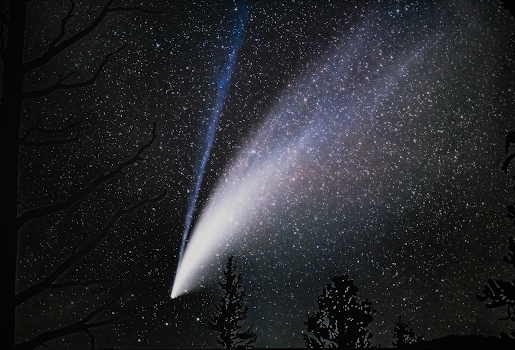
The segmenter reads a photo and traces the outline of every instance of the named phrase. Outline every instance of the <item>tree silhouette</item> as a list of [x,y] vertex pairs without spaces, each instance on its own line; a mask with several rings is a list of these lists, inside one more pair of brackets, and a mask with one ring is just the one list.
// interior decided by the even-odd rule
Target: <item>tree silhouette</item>
[[405,348],[415,344],[421,340],[422,340],[422,336],[417,336],[413,329],[406,324],[401,321],[401,316],[399,316],[399,319],[394,328],[394,338],[392,343],[393,347],[398,348]]
[[[507,307],[507,316],[504,318],[500,318],[500,320],[512,320],[515,324],[515,277],[513,281],[495,280],[489,279],[482,292],[485,295],[478,295],[477,298],[483,302],[490,300],[486,305],[487,308]],[[509,255],[504,257],[504,261],[515,268],[515,241],[513,237],[509,237]],[[511,131],[506,135],[506,153],[509,152],[510,143],[515,143],[515,132]],[[504,172],[507,173],[510,161],[515,158],[515,153],[514,153],[507,157],[502,167]],[[515,221],[515,204],[507,207],[509,218]],[[511,332],[511,337],[515,339],[515,327]]]
[[307,347],[313,348],[326,347],[352,348],[359,347],[370,347],[372,335],[366,328],[369,323],[372,322],[376,310],[372,308],[372,303],[367,300],[361,302],[356,295],[358,288],[354,284],[353,280],[349,280],[348,275],[334,276],[331,283],[327,284],[322,293],[317,299],[319,310],[311,315],[308,314],[307,329],[311,334],[304,334],[303,336]]
[[[3,223],[3,248],[10,253],[5,270],[4,290],[5,296],[1,309],[4,317],[3,332],[4,349],[14,345],[15,311],[17,307],[43,292],[71,287],[88,287],[92,285],[106,285],[115,282],[96,278],[87,279],[67,276],[67,273],[104,241],[122,217],[148,204],[157,202],[166,195],[166,191],[153,197],[120,204],[105,224],[94,232],[83,233],[74,245],[69,247],[47,275],[38,277],[38,282],[15,294],[17,260],[17,246],[20,232],[29,222],[69,211],[71,207],[98,191],[100,187],[118,177],[123,176],[137,163],[143,160],[142,155],[156,140],[155,123],[148,140],[135,149],[129,151],[129,156],[112,169],[105,171],[89,182],[76,184],[74,191],[68,190],[68,197],[43,205],[34,205],[19,197],[18,188],[20,149],[41,149],[49,154],[60,148],[74,146],[83,136],[82,128],[89,120],[85,118],[71,123],[65,119],[60,128],[41,126],[39,118],[32,126],[26,108],[28,100],[45,98],[51,94],[69,90],[83,89],[94,85],[112,57],[117,55],[126,48],[125,44],[106,54],[91,76],[83,80],[73,77],[78,72],[74,71],[59,75],[49,86],[33,88],[27,77],[36,70],[63,56],[63,52],[80,43],[114,13],[131,12],[160,13],[164,11],[135,7],[113,6],[114,0],[108,0],[82,29],[71,29],[70,21],[75,14],[76,2],[69,0],[68,12],[61,20],[58,33],[40,56],[26,60],[28,15],[33,9],[29,0],[3,2],[0,12],[0,58],[2,62],[2,77],[0,113],[4,132],[8,135],[17,135],[15,141],[3,137],[4,161],[11,170],[4,178],[9,191],[6,200],[9,204]],[[114,322],[126,315],[126,312],[115,312],[110,309],[132,285],[133,282],[123,283],[101,306],[91,306],[89,314],[68,325],[43,332],[32,339],[15,345],[15,348],[30,349],[43,345],[50,340],[81,332],[87,334],[90,340],[91,348],[95,348],[95,339],[90,329]],[[30,186],[37,187],[42,185],[33,182]],[[41,240],[50,239],[41,234]],[[17,203],[16,214],[14,206],[15,198]]]
[[241,323],[248,317],[248,307],[244,305],[245,289],[241,280],[241,274],[237,274],[235,270],[234,259],[232,255],[228,260],[226,268],[223,273],[223,278],[219,283],[222,289],[223,294],[211,318],[206,325],[207,328],[217,333],[217,343],[226,349],[247,348],[251,348],[257,340],[257,336],[252,329],[252,326],[243,331]]

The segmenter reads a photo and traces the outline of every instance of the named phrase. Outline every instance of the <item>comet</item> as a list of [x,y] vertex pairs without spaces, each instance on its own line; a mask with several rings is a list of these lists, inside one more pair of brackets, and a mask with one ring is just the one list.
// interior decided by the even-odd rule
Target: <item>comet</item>
[[[227,59],[227,63],[223,70],[218,83],[217,97],[215,105],[209,121],[208,128],[205,137],[203,148],[204,150],[196,168],[194,178],[193,187],[188,198],[188,204],[186,214],[179,255],[179,266],[181,265],[184,255],[186,245],[188,240],[188,236],[191,226],[199,195],[206,166],[210,156],[212,147],[215,139],[220,117],[230,84],[231,76],[232,76],[244,35],[244,28],[248,9],[245,5],[237,9],[239,16],[231,33],[232,49],[229,54]],[[174,295],[172,291],[172,299]]]

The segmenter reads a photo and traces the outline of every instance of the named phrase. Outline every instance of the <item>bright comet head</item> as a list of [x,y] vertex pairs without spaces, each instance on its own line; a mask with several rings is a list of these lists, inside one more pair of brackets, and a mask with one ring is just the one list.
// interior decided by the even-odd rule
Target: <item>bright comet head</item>
[[[453,78],[454,70],[443,69],[437,74],[431,71],[434,64],[433,58],[439,47],[450,40],[446,34],[438,32],[426,35],[423,28],[398,33],[390,30],[391,22],[388,17],[365,20],[359,30],[342,38],[314,65],[282,94],[252,141],[239,153],[218,184],[198,219],[178,267],[171,294],[172,299],[202,287],[210,281],[214,281],[225,257],[241,247],[239,241],[251,242],[249,235],[267,231],[256,226],[261,222],[275,232],[285,231],[296,232],[294,225],[306,222],[312,227],[302,237],[314,237],[303,242],[303,249],[318,249],[317,230],[334,229],[336,236],[342,232],[340,225],[346,212],[360,212],[369,206],[375,205],[377,198],[391,199],[394,205],[412,200],[412,193],[407,191],[407,183],[415,186],[419,171],[423,173],[425,168],[418,169],[419,160],[427,158],[421,142],[440,121],[442,108],[459,113],[464,94],[455,92],[457,102],[448,100],[445,94],[435,95],[443,81]],[[389,42],[411,42],[410,51]],[[368,45],[381,35],[387,39],[376,45]],[[371,213],[363,212],[358,218],[367,218]],[[394,188],[402,194],[391,195]],[[273,226],[274,217],[279,225]],[[412,81],[425,81],[417,85]]]
[[[228,255],[228,251],[233,244],[239,233],[246,230],[251,221],[262,215],[262,210],[273,201],[273,195],[279,183],[278,179],[291,169],[296,159],[295,154],[286,155],[280,152],[270,157],[260,159],[257,151],[253,147],[244,157],[239,157],[240,161],[217,187],[213,196],[206,207],[202,212],[185,251],[183,258],[179,263],[170,298],[175,298],[189,291],[194,290],[203,285],[204,277],[208,271],[215,271],[221,264],[221,258]],[[307,135],[298,142],[304,143]]]

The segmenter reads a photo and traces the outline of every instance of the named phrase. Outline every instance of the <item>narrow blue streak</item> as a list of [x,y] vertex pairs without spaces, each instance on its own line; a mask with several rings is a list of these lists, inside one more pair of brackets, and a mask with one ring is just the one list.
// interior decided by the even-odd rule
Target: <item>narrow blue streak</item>
[[216,103],[211,116],[205,140],[204,151],[195,175],[193,190],[189,197],[184,230],[183,232],[179,258],[179,266],[182,260],[196,205],[202,182],[203,176],[211,151],[215,138],[221,113],[226,97],[231,77],[242,40],[242,35],[247,11],[246,6],[242,6],[239,17],[238,22],[233,29],[232,34],[232,40],[235,44],[232,51],[228,57],[228,62],[219,81],[217,95]]

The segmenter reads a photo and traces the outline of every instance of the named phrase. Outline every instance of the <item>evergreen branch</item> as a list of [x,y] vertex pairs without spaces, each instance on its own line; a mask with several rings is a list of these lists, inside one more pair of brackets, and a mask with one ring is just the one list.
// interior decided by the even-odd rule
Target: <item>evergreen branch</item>
[[228,260],[227,265],[223,272],[223,276],[221,281],[219,281],[222,291],[222,297],[217,305],[215,305],[215,310],[205,326],[208,329],[217,333],[216,342],[225,348],[247,348],[257,341],[257,337],[250,327],[244,331],[239,323],[245,320],[248,315],[248,307],[242,303],[245,296],[245,289],[241,280],[241,274],[237,274],[233,262],[233,255]]
[[507,316],[505,317],[499,317],[498,319],[503,321],[508,320],[513,317],[515,316],[515,307],[512,305],[508,305],[507,310]]
[[513,237],[511,235],[509,238],[509,244],[510,244],[508,256],[504,256],[503,259],[503,260],[509,264],[513,265],[515,268],[515,241]]
[[508,168],[509,164],[515,157],[515,153],[513,153],[505,159],[504,164],[503,162],[502,170],[506,173],[508,172]]

